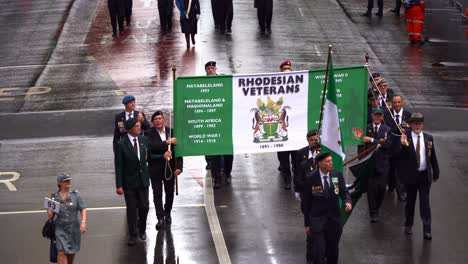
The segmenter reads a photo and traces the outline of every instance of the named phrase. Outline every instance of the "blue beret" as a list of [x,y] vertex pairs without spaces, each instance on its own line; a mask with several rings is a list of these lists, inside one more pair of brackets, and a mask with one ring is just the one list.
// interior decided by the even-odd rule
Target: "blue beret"
[[128,95],[124,97],[122,101],[122,104],[126,105],[128,103],[132,101],[135,101],[135,97],[131,95]]
[[63,174],[59,174],[57,177],[57,181],[58,183],[60,182],[67,181],[72,179],[70,175],[65,173],[61,173]]
[[138,121],[136,118],[128,118],[130,119],[126,120],[125,125],[125,129],[128,130],[132,129]]

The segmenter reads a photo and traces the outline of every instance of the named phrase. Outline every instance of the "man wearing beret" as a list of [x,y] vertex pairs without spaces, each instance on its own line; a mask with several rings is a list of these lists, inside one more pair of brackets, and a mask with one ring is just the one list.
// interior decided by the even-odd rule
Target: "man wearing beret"
[[[293,179],[295,192],[299,194],[301,201],[303,200],[304,193],[305,189],[305,179],[308,174],[317,169],[317,164],[315,160],[316,156],[319,154],[321,146],[319,142],[319,135],[317,129],[312,129],[307,133],[306,138],[309,145],[297,151],[296,162],[296,171]],[[306,250],[306,259],[309,263],[313,260],[312,251],[312,239],[309,235],[306,238],[307,243]],[[301,210],[305,217],[307,216],[303,207],[303,203],[301,202]]]
[[429,194],[432,182],[436,182],[439,178],[439,167],[436,155],[435,146],[433,136],[427,133],[423,132],[424,122],[424,116],[420,113],[413,113],[409,121],[411,129],[407,130],[401,137],[400,146],[400,157],[397,169],[398,173],[401,177],[407,193],[407,198],[405,210],[406,221],[405,222],[405,232],[408,236],[412,234],[412,228],[414,221],[414,213],[417,194],[419,191],[420,213],[423,224],[423,238],[426,240],[432,240],[431,229],[431,213],[429,199]]
[[125,121],[125,128],[128,132],[126,136],[118,142],[115,155],[116,191],[117,195],[124,195],[127,209],[126,210],[129,237],[127,245],[132,246],[136,243],[137,234],[141,240],[146,240],[146,221],[149,208],[148,191],[150,180],[148,169],[149,151],[147,139],[141,135],[141,123],[135,118],[131,118]]
[[[212,155],[210,156],[205,156],[207,163],[206,169],[211,169],[211,174],[213,182],[213,188],[217,189],[221,187],[220,182],[221,184],[221,170],[224,174],[226,184],[229,185],[232,179],[231,175],[233,164],[234,155]],[[207,76],[213,76],[218,75],[217,72],[216,61],[208,61],[205,65],[205,69]]]
[[372,223],[377,223],[379,220],[379,210],[383,202],[388,179],[389,164],[389,160],[391,153],[391,147],[392,145],[390,136],[391,128],[382,123],[383,117],[383,110],[380,108],[374,108],[372,112],[372,123],[368,124],[366,132],[366,136],[363,137],[364,146],[359,146],[358,151],[359,153],[378,144],[378,148],[375,153],[375,168],[372,174],[368,179],[368,189],[367,194],[370,218]]
[[114,134],[113,143],[114,153],[118,141],[125,137],[127,133],[125,129],[125,121],[131,118],[136,118],[141,125],[142,132],[150,128],[150,124],[146,119],[144,113],[135,110],[136,103],[135,97],[131,95],[128,95],[123,98],[122,103],[125,107],[125,110],[115,116],[114,129]]
[[311,245],[313,264],[337,264],[339,255],[339,243],[342,232],[342,224],[339,203],[339,196],[345,204],[345,210],[349,212],[352,208],[350,195],[346,187],[345,181],[341,172],[332,169],[333,164],[331,154],[327,152],[321,152],[316,157],[319,169],[308,174],[305,179],[305,187],[304,196],[302,201],[304,210],[304,222],[307,235],[311,237]]
[[[170,225],[172,222],[171,214],[174,198],[175,177],[178,177],[182,171],[183,165],[183,161],[182,156],[176,159],[175,154],[175,145],[177,142],[176,138],[171,137],[173,134],[173,130],[165,125],[165,120],[163,112],[158,110],[152,115],[151,120],[153,124],[153,128],[149,129],[146,133],[147,138],[149,142],[150,151],[149,168],[151,183],[153,191],[154,202],[158,221],[156,225],[156,229],[160,229],[165,224]],[[163,206],[163,187],[164,185],[165,199],[164,208]],[[169,150],[169,146],[171,146],[171,150]]]
[[[279,165],[278,169],[281,173],[283,177],[284,183],[284,189],[286,190],[290,190],[291,188],[291,168],[294,174],[296,173],[296,155],[297,155],[296,151],[281,151],[276,153],[280,164]],[[283,72],[291,72],[292,68],[292,63],[288,60],[284,60],[280,65],[280,71]]]

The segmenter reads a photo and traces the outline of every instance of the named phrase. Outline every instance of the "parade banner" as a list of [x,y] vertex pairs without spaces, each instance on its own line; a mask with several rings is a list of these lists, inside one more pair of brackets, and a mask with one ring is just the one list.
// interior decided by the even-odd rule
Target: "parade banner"
[[[174,132],[178,142],[176,149],[176,156],[216,155],[229,154],[258,153],[296,150],[307,145],[306,136],[307,131],[318,126],[325,74],[325,70],[311,70],[280,73],[179,77],[174,81]],[[343,146],[350,146],[362,144],[361,138],[367,122],[367,69],[363,66],[334,68],[337,97],[337,103]]]

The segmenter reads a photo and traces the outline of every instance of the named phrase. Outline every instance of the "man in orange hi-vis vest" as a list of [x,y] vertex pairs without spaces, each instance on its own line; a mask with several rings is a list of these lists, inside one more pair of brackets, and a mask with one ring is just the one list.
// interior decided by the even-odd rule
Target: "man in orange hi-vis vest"
[[425,43],[422,39],[422,33],[424,22],[424,13],[425,5],[424,0],[403,0],[403,5],[405,9],[405,14],[407,22],[407,30],[411,44],[416,44],[421,45]]

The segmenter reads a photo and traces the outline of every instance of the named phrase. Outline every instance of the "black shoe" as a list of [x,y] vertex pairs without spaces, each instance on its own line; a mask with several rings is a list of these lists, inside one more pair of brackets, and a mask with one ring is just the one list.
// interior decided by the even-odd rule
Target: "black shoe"
[[424,45],[425,43],[425,41],[421,40],[417,41],[416,40],[416,44],[420,46]]
[[410,226],[405,226],[404,233],[407,235],[411,235],[412,233],[412,227]]
[[272,32],[271,28],[268,27],[266,30],[267,32],[271,34]]
[[404,202],[407,200],[407,196],[406,193],[403,193],[399,195],[398,198],[399,201]]
[[211,169],[210,165],[207,164],[205,168],[206,170],[210,170]]
[[230,185],[232,180],[232,178],[230,174],[229,174],[225,176],[225,183],[228,185]]
[[212,181],[214,190],[215,189],[219,189],[220,187],[219,181],[213,178]]
[[227,33],[230,33],[228,34],[232,33],[232,29],[230,28],[228,28],[227,31]]
[[286,190],[290,190],[291,188],[291,183],[287,182],[289,183],[285,183],[284,188]]
[[169,214],[165,215],[165,219],[164,217],[165,222],[167,225],[171,225],[172,221],[171,216],[172,215]]
[[117,35],[116,31],[115,33],[114,31],[112,34],[112,37],[116,37]]
[[424,240],[432,240],[432,236],[431,233],[427,232],[423,235]]
[[373,223],[378,223],[380,221],[378,216],[376,215],[372,216],[371,217],[370,222]]
[[378,16],[380,17],[383,17],[383,12],[381,11],[378,12],[374,14]]
[[190,39],[192,40],[192,44],[195,45],[195,38],[193,37]]
[[144,241],[145,239],[146,241],[146,233],[144,232],[145,233],[141,233],[139,236],[140,239]]
[[158,219],[158,221],[156,225],[156,230],[157,230],[161,229],[164,225],[164,223],[163,219]]
[[372,15],[370,11],[368,11],[363,14],[362,15],[362,16],[367,17],[371,17]]
[[[265,28],[261,28],[260,30],[261,34],[265,34]],[[278,167],[278,170],[281,171],[281,167]]]
[[127,243],[129,247],[130,246],[134,246],[136,243],[136,237],[133,237],[133,236],[129,238]]

